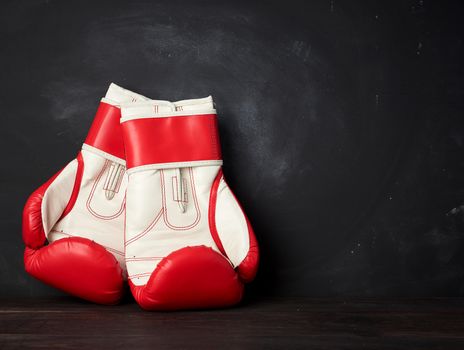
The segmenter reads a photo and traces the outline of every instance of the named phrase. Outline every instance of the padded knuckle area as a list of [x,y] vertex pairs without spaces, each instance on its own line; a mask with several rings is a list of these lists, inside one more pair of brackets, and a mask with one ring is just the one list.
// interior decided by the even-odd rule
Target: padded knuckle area
[[131,286],[134,295],[142,308],[149,310],[168,310],[225,307],[237,304],[241,300],[243,293],[243,285],[229,262],[221,255],[209,247],[202,246],[186,247],[178,250],[165,257],[158,265],[145,286]]
[[38,250],[26,248],[24,256],[25,268],[27,272],[43,282],[68,293],[93,302],[104,304],[116,304],[122,296],[123,286],[123,278],[122,271],[116,259],[101,246],[90,240],[78,237],[72,237],[59,240]]

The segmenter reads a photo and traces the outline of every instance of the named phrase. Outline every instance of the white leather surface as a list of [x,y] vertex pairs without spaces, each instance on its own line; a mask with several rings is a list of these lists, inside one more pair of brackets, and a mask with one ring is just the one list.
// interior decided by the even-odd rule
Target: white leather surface
[[[127,186],[127,174],[123,173],[119,180],[114,196],[110,201],[105,194],[105,186],[112,162],[100,156],[85,150],[81,150],[84,162],[84,170],[80,190],[73,209],[51,229],[47,236],[50,242],[66,237],[75,236],[84,237],[95,241],[103,246],[117,258],[123,269],[125,268],[124,255],[124,230],[125,190]],[[69,195],[62,193],[53,197],[69,199]],[[74,184],[74,177],[70,172],[68,182]],[[51,187],[56,188],[55,182]]]
[[145,101],[151,101],[146,97],[123,88],[113,83],[111,83],[104,98],[102,100],[103,102],[111,104],[117,106],[119,106],[124,103],[140,102]]
[[122,159],[106,152],[85,143],[82,145],[82,149],[86,150],[93,153],[101,156],[102,157],[112,161],[113,162],[118,163],[125,166],[127,164],[126,163],[125,159]]
[[[210,165],[194,166],[190,164],[186,167],[178,168],[166,168],[153,164],[129,173],[129,182],[127,192],[126,245],[126,262],[129,278],[136,285],[144,285],[160,261],[172,252],[188,246],[204,245],[220,252],[211,234],[208,217],[212,184],[218,173],[221,165]],[[234,267],[240,263],[248,252],[249,246],[248,228],[241,210],[224,181],[220,182],[218,196],[219,203],[216,208],[216,226],[224,248]],[[213,106],[212,98],[201,99],[200,106],[188,102],[184,108],[178,105],[166,104],[157,108],[147,103],[128,105],[122,105],[122,115],[132,115],[128,118],[157,116],[161,113],[166,116],[166,107],[182,111],[191,110],[200,113],[212,110]],[[183,185],[183,197],[179,190],[179,180]],[[179,205],[180,200],[184,201],[185,213]]]
[[[48,240],[52,242],[65,237],[76,236],[90,239],[103,246],[116,257],[124,271],[125,270],[124,247],[125,193],[127,186],[127,175],[124,171],[121,176],[109,177],[114,171],[116,165],[124,165],[125,161],[90,146],[84,144],[81,151],[84,163],[84,169],[80,188],[77,199],[71,211],[61,220],[57,222],[66,206],[72,193],[76,176],[77,166],[77,160],[72,161],[55,180],[45,193],[42,205],[42,213],[45,232]],[[125,89],[112,83],[102,101],[119,107],[123,103],[129,103],[139,101],[150,101],[148,98]],[[114,189],[114,195],[110,200],[108,194],[108,188]]]
[[121,123],[132,119],[149,118],[153,117],[160,118],[185,115],[188,110],[188,115],[203,114],[216,114],[216,110],[214,108],[214,104],[211,96],[209,96],[204,98],[185,100],[174,102],[156,100],[150,101],[143,101],[139,103],[123,103],[121,107]]
[[133,167],[127,170],[128,174],[131,174],[137,172],[149,170],[157,170],[161,169],[180,168],[190,167],[207,166],[216,166],[214,165],[222,166],[223,162],[222,160],[209,160],[205,161],[201,160],[200,161],[178,162],[162,163],[142,165],[141,166]]
[[245,216],[244,216],[241,208],[235,199],[230,189],[222,178],[218,188],[217,196],[216,213],[216,227],[225,251],[234,266],[238,266],[246,256],[249,250],[249,243],[248,228]]
[[45,192],[42,200],[41,207],[42,221],[45,234],[47,235],[58,220],[66,207],[72,192],[78,164],[76,158],[67,165],[55,179]]

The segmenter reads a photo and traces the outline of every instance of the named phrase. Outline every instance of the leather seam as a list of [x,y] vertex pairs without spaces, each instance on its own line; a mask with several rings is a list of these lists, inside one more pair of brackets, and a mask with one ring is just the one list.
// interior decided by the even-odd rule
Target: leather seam
[[210,193],[210,197],[208,211],[208,221],[211,235],[216,245],[221,253],[230,260],[226,252],[222,243],[217,229],[215,216],[216,216],[217,192],[223,174],[221,169],[220,169],[214,180]]
[[223,166],[223,160],[201,160],[199,161],[192,161],[180,162],[164,163],[150,164],[138,166],[127,169],[127,173],[130,174],[137,172],[149,170],[160,170],[167,169],[186,168],[190,167],[209,166]]
[[[103,247],[107,250],[111,252],[113,252],[119,255],[124,256],[124,253],[113,248],[108,247],[104,245],[94,241],[93,239],[81,236],[78,236],[74,235],[58,230],[51,230],[51,232],[52,232],[65,235],[69,237],[82,238],[89,239],[87,240],[93,241],[97,244]],[[60,241],[58,240],[57,240],[53,242]]]
[[161,209],[150,224],[140,233],[136,235],[130,239],[126,242],[125,241],[125,246],[127,246],[132,243],[136,241],[144,236],[155,227],[157,223],[163,214],[164,208],[161,208]]
[[153,256],[155,257],[140,257],[126,258],[125,261],[128,262],[148,261],[158,260],[161,260],[165,257],[157,257]]
[[124,166],[126,165],[126,161],[125,160],[113,155],[94,147],[85,143],[82,145],[82,149],[89,152],[97,155],[101,157],[112,161],[122,165]]
[[192,192],[192,196],[197,215],[193,223],[187,226],[175,226],[169,222],[168,212],[166,202],[166,191],[164,177],[164,171],[160,170],[160,175],[162,190],[162,199],[163,203],[162,204],[164,209],[163,218],[164,222],[170,229],[182,231],[189,230],[197,226],[200,221],[201,217],[201,212],[198,203],[196,195],[195,184],[192,168],[189,168],[189,173],[191,184]]
[[79,152],[76,158],[78,164],[77,165],[77,169],[76,173],[72,192],[68,202],[62,214],[58,220],[57,222],[58,222],[68,215],[72,210],[76,202],[79,195],[82,178],[84,170],[84,163],[83,159],[82,154],[83,153]]
[[98,214],[92,209],[91,204],[96,188],[101,178],[106,170],[110,165],[111,161],[109,160],[105,160],[105,163],[103,167],[93,184],[92,189],[87,200],[86,205],[87,208],[90,213],[95,217],[102,220],[110,220],[114,219],[118,217],[124,212],[125,206],[125,197],[124,199],[119,210],[119,211],[112,215],[106,216]]

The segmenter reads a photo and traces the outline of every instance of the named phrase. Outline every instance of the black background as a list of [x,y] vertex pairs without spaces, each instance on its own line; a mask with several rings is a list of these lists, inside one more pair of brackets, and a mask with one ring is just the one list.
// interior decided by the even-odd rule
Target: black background
[[262,262],[258,278],[249,289],[249,295],[305,295],[312,296],[351,295],[382,296],[386,295],[451,296],[464,295],[464,70],[463,27],[464,9],[460,1],[249,1],[186,1],[164,0],[155,2],[77,1],[3,1],[0,16],[1,135],[0,214],[0,295],[45,295],[58,293],[27,276],[22,267],[21,210],[28,195],[77,154],[100,100],[111,81],[152,98],[174,100],[214,95],[220,117],[220,132],[227,179],[248,213],[261,246]]

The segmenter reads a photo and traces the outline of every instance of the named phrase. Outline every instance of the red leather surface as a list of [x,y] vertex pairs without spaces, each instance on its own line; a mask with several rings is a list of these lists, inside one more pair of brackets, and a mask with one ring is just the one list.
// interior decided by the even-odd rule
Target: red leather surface
[[35,249],[43,246],[46,240],[43,225],[41,208],[42,202],[45,192],[58,175],[61,173],[62,169],[54,175],[46,182],[31,194],[27,201],[23,210],[22,221],[22,234],[23,240],[27,247],[33,248]]
[[255,277],[257,273],[259,264],[259,252],[258,243],[253,230],[249,221],[246,216],[250,243],[249,241],[249,250],[246,256],[239,266],[236,267],[236,270],[240,278],[243,282],[248,283],[252,281]]
[[131,120],[121,123],[122,127],[128,168],[150,164],[207,160],[221,160],[221,153],[217,125],[217,116],[214,114],[203,114],[205,115],[183,116],[156,118],[146,118]]
[[[231,189],[230,190],[234,198],[240,207],[246,220],[249,238],[249,250],[246,256],[239,266],[235,268],[241,280],[246,283],[250,282],[255,278],[259,264],[259,250],[257,241],[252,227],[240,203],[235,196]],[[211,189],[208,215],[210,231],[214,241],[218,248],[224,256],[227,256],[220,239],[215,220],[217,196],[218,187],[223,174],[222,169],[220,169],[214,181]]]
[[235,305],[243,298],[243,285],[235,271],[224,257],[210,248],[203,246],[183,248],[172,253],[163,259],[152,274],[147,284],[143,286],[136,286],[129,281],[132,293],[141,307],[147,310],[169,310],[210,308],[225,307]]
[[60,220],[66,216],[72,209],[73,208],[78,196],[81,184],[84,168],[84,163],[83,158],[81,153],[80,151],[76,158],[78,165],[72,193],[67,205],[64,210],[59,220]]
[[216,215],[217,192],[220,181],[223,175],[222,169],[220,169],[217,174],[215,179],[213,182],[210,194],[208,213],[208,221],[211,235],[215,243],[219,250],[224,256],[228,258],[227,254],[223,246],[218,233],[215,219]]
[[24,254],[24,262],[26,271],[33,276],[43,282],[70,294],[92,302],[103,304],[117,304],[123,295],[123,273],[115,257],[98,244],[90,240],[79,237],[72,237],[58,240],[43,248],[36,250],[26,247]]
[[117,157],[125,160],[124,147],[120,122],[121,113],[120,109],[107,103],[101,102],[97,111],[95,117],[88,134],[85,143]]
[[[23,239],[26,245],[24,256],[24,262],[26,271],[43,282],[78,297],[101,304],[116,304],[120,299],[123,292],[123,272],[114,256],[103,247],[92,241],[84,238],[78,237],[64,238],[44,246],[46,239],[42,219],[42,202],[46,191],[60,173],[57,173],[30,196],[25,205],[23,212]],[[124,152],[120,122],[120,109],[105,103],[101,103],[85,143],[124,159]],[[77,157],[78,168],[74,180],[73,190],[60,219],[64,217],[72,210],[80,190],[84,164],[81,152]]]

